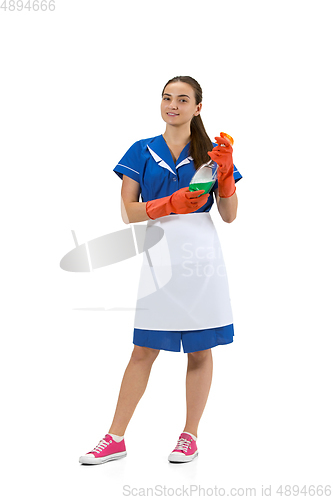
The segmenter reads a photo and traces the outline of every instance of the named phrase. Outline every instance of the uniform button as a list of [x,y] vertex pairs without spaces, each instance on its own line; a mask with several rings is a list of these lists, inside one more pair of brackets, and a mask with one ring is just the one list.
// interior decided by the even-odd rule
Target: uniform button
[[174,178],[171,180],[176,181],[177,181],[177,178]]

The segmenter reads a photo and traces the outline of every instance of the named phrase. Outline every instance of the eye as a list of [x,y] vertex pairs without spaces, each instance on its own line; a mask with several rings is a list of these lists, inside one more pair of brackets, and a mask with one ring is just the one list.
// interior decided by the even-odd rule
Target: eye
[[169,97],[164,97],[163,100],[169,100]]

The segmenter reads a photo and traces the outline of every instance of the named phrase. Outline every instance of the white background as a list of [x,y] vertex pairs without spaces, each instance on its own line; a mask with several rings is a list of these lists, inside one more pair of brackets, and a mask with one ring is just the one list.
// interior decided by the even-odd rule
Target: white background
[[[332,130],[332,36],[329,1],[233,1],[189,2],[55,0],[55,12],[0,11],[0,129],[2,257],[1,368],[2,390],[1,436],[2,488],[10,487],[4,498],[73,499],[122,497],[124,484],[134,488],[185,486],[255,488],[260,498],[262,486],[272,485],[272,497],[278,485],[326,485],[332,483],[332,407],[331,234]],[[153,366],[148,386],[126,431],[127,458],[94,467],[80,466],[77,458],[92,449],[110,428],[122,377],[132,351],[133,322],[140,257],[90,273],[68,273],[59,268],[60,259],[75,246],[71,231],[75,231],[79,243],[126,227],[120,217],[120,180],[112,169],[134,141],[163,133],[166,126],[160,116],[160,94],[165,83],[176,75],[189,75],[198,80],[203,89],[202,119],[211,138],[225,130],[235,138],[234,161],[244,178],[237,185],[239,216],[230,226],[219,218],[215,204],[211,212],[221,240],[228,271],[235,324],[234,344],[213,348],[214,372],[211,392],[199,428],[199,457],[193,463],[176,466],[166,460],[184,426],[186,354],[162,351]]]

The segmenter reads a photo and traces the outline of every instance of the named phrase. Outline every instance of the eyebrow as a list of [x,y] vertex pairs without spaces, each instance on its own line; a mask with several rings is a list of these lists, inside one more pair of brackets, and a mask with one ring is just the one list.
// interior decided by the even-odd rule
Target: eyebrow
[[[180,94],[182,95],[178,95],[178,97],[186,97],[190,99],[190,97],[189,96],[185,94]],[[167,96],[171,96],[171,94],[165,93],[164,92],[163,96],[166,95]]]

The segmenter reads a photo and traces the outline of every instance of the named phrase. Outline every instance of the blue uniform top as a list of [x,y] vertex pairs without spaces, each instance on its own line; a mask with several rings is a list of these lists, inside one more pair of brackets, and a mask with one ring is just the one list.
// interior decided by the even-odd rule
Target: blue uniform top
[[[188,186],[196,170],[195,169],[193,158],[189,155],[190,142],[185,146],[175,164],[168,146],[162,134],[152,138],[140,140],[134,143],[125,154],[114,169],[114,171],[122,180],[123,174],[135,180],[140,184],[142,201],[144,202],[168,196],[180,189]],[[206,203],[196,212],[208,212],[211,208],[214,202],[213,192],[218,186],[217,180]],[[234,178],[236,182],[243,178],[234,165]],[[212,143],[214,147],[217,144]]]

